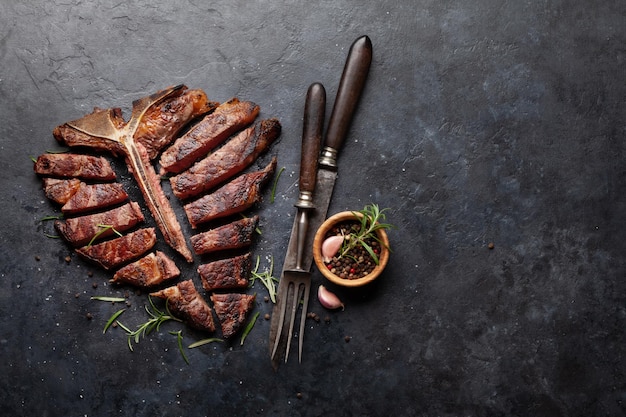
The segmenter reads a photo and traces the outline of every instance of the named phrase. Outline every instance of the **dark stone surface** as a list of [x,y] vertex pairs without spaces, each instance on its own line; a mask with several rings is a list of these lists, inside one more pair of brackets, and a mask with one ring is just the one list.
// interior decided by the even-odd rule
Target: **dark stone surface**
[[[626,293],[624,256],[626,197],[625,112],[626,7],[619,1],[592,2],[396,1],[249,2],[245,1],[122,2],[40,1],[16,2],[0,1],[0,218],[0,401],[4,414],[50,416],[262,415],[291,416],[570,416],[623,415],[626,411],[624,344]],[[362,33],[371,36],[375,57],[359,110],[340,159],[340,174],[330,212],[360,208],[371,201],[390,208],[388,220],[400,226],[389,234],[394,253],[381,281],[361,291],[336,290],[348,305],[343,312],[326,313],[313,296],[311,309],[332,322],[307,325],[303,364],[293,358],[274,373],[268,357],[268,321],[259,320],[242,347],[237,340],[186,351],[191,364],[186,366],[169,331],[182,329],[186,345],[205,336],[170,323],[129,350],[120,328],[102,334],[103,323],[121,306],[89,300],[92,295],[123,295],[129,289],[109,286],[109,274],[77,258],[61,241],[44,237],[51,225],[39,220],[57,209],[45,199],[29,158],[56,147],[50,131],[57,125],[84,115],[95,106],[128,108],[133,100],[175,83],[206,90],[213,100],[224,101],[235,95],[261,104],[263,116],[279,116],[285,130],[271,152],[286,170],[278,183],[276,202],[259,205],[262,232],[253,249],[265,268],[269,255],[281,266],[294,213],[303,102],[308,85],[317,80],[326,86],[330,108],[349,45]],[[145,320],[146,295],[131,292],[124,320],[130,326]],[[264,288],[256,286],[260,316],[272,310],[262,299]],[[184,276],[195,279],[194,265],[183,267]],[[122,179],[137,195],[129,175]]]

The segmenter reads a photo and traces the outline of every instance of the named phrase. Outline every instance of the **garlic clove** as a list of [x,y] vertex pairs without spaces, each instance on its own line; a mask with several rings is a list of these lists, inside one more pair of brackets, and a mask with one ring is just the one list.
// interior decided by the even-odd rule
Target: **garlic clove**
[[335,309],[342,308],[344,311],[344,305],[338,297],[324,286],[320,285],[318,289],[318,299],[323,306],[328,309],[334,310]]
[[325,263],[328,263],[339,250],[344,240],[344,236],[332,236],[323,241],[321,250],[323,259]]

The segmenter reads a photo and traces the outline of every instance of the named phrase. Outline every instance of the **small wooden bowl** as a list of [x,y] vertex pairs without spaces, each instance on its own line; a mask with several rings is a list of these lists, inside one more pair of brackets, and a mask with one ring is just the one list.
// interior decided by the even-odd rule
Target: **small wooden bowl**
[[380,229],[376,232],[382,244],[379,256],[379,263],[372,272],[367,275],[360,278],[352,279],[341,278],[333,273],[328,269],[323,261],[322,252],[321,248],[326,234],[331,230],[333,226],[344,221],[357,220],[363,216],[360,212],[345,211],[336,214],[327,219],[319,228],[315,235],[313,245],[313,253],[314,261],[319,271],[330,281],[338,285],[346,287],[357,287],[365,285],[375,280],[382,273],[388,262],[390,254],[388,237],[384,229]]

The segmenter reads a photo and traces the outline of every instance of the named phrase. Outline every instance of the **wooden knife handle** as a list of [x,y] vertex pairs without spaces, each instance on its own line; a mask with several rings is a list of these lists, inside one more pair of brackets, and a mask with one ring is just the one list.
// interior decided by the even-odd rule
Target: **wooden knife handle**
[[372,57],[372,43],[368,36],[361,36],[353,42],[349,51],[339,85],[326,134],[326,138],[325,147],[329,147],[337,151],[342,145],[352,120],[357,105],[365,84],[368,75]]
[[306,98],[304,114],[301,159],[299,183],[300,193],[304,192],[313,193],[315,187],[317,170],[317,163],[320,151],[325,117],[326,93],[322,84],[318,83],[312,83],[308,90]]

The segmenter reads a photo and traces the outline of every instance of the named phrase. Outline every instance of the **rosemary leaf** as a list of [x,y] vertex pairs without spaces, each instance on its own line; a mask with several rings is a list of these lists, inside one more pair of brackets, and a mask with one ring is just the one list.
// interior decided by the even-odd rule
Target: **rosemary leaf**
[[206,338],[193,343],[188,346],[189,349],[195,348],[207,344],[217,342],[221,342],[225,341],[223,339],[215,338]]
[[99,296],[93,296],[89,299],[93,300],[109,302],[122,302],[126,301],[126,299],[121,297],[117,297]]
[[106,332],[110,326],[114,323],[121,314],[124,313],[125,309],[120,309],[122,310],[119,310],[112,315],[106,323],[103,330],[103,334],[106,333]]
[[270,199],[270,203],[274,203],[275,199],[275,195],[278,181],[281,175],[285,169],[285,167],[281,167],[281,168],[278,172],[275,178],[271,192]]
[[246,338],[254,326],[258,317],[260,313],[261,312],[256,312],[256,313],[251,319],[243,331],[241,338],[240,345],[243,345]]
[[182,335],[182,330],[180,330],[176,332],[172,331],[168,332],[172,335],[178,336],[177,337],[177,342],[179,349],[180,352],[185,362],[189,365],[189,361],[184,351],[184,349],[182,343],[183,336]]

